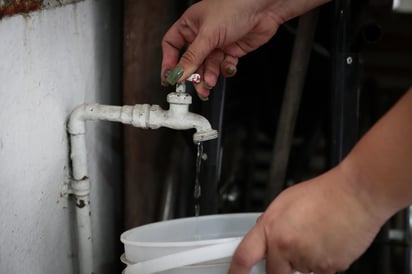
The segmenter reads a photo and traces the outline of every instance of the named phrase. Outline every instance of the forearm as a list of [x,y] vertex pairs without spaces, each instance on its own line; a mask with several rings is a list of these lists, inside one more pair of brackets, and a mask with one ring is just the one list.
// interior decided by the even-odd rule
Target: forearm
[[352,178],[349,181],[354,190],[354,195],[358,195],[365,203],[366,207],[379,217],[386,219],[401,209],[412,203],[412,87],[390,111],[379,120],[358,143],[338,168],[342,169],[348,178]]

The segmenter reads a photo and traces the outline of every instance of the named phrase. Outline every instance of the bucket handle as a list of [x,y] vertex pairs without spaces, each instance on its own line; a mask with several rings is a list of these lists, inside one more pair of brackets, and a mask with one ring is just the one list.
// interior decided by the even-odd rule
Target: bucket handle
[[242,238],[234,238],[233,240],[224,243],[202,247],[184,251],[141,262],[128,266],[125,270],[125,274],[150,274],[190,265],[196,264],[224,258],[231,257],[239,244]]

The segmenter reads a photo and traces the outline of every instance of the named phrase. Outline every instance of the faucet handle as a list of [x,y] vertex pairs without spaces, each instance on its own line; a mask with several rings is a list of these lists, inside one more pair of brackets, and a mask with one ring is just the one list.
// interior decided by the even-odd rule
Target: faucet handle
[[[196,84],[200,83],[201,79],[201,78],[200,74],[195,73],[191,75],[185,80]],[[186,92],[186,84],[184,80],[183,82],[179,83],[176,84],[176,92],[180,93],[181,92]]]
[[188,79],[185,81],[189,81],[193,83],[198,84],[201,82],[201,78],[200,74],[195,73],[191,75],[190,75]]

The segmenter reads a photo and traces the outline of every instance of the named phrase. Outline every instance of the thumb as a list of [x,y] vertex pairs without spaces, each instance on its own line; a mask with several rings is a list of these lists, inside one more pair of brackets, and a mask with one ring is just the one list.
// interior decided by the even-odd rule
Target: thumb
[[265,257],[266,251],[266,238],[263,226],[257,223],[247,234],[241,242],[235,252],[232,259],[231,265],[229,270],[229,274],[249,274],[253,266],[257,264],[261,260]]

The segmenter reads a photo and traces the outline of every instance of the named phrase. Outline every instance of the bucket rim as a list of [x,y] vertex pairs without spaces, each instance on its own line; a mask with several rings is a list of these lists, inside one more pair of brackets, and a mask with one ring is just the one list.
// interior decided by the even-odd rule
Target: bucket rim
[[121,234],[120,239],[122,243],[129,246],[140,247],[180,247],[185,246],[189,247],[222,243],[228,241],[232,241],[243,237],[231,237],[214,239],[183,241],[154,242],[139,241],[133,240],[128,240],[127,236],[133,233],[137,230],[146,229],[151,226],[162,224],[162,225],[166,225],[184,221],[196,218],[200,220],[215,219],[238,218],[256,216],[256,220],[262,213],[260,212],[248,212],[244,213],[235,213],[221,214],[207,215],[195,217],[188,217],[172,219],[158,222],[155,222],[132,228],[126,231]]

